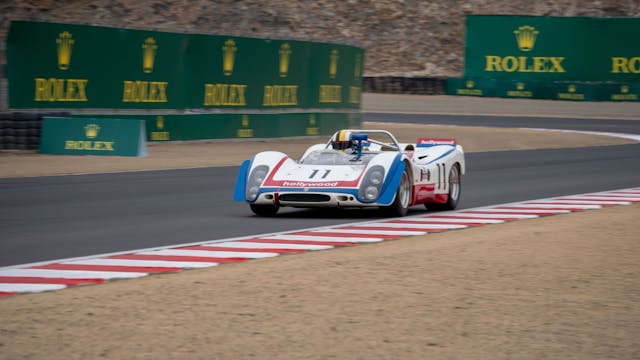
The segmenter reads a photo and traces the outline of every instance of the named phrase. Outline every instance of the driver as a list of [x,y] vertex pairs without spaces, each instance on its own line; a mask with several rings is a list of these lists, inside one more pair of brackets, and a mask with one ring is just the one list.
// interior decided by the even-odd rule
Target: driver
[[334,135],[331,142],[333,149],[338,150],[343,150],[343,151],[347,149],[352,148],[353,145],[351,139],[351,131],[347,130],[341,130]]

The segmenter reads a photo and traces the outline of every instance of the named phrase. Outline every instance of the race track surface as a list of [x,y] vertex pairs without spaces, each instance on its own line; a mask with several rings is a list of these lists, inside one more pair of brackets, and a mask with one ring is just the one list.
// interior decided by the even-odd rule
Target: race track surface
[[[331,211],[324,210],[282,209],[277,219],[259,218],[252,215],[246,204],[231,201],[237,166],[197,169],[30,178],[0,179],[0,227],[3,233],[0,245],[0,266],[5,266],[88,255],[284,231],[352,222],[365,219],[374,219],[379,216],[374,209]],[[640,144],[632,145],[556,150],[532,150],[467,154],[467,174],[463,180],[462,209],[487,205],[556,196],[634,187],[640,185],[640,169],[637,165],[640,154]],[[606,131],[640,134],[640,128],[635,121],[571,119],[567,128],[581,130],[604,131],[602,122],[608,124]],[[498,126],[505,118],[484,117],[486,122],[475,119],[471,124],[467,117],[438,116],[437,119],[450,119],[460,125]],[[393,116],[399,122],[438,123],[429,115]],[[552,127],[536,118],[520,118],[513,127]],[[364,121],[384,121],[366,113]],[[424,207],[414,207],[412,213],[425,212]]]

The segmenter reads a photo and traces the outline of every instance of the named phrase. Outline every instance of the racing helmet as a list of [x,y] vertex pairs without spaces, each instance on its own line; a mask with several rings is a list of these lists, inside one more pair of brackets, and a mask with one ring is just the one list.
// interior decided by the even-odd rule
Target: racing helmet
[[336,150],[346,150],[352,146],[351,137],[351,131],[347,130],[339,130],[333,137],[331,141],[332,148]]

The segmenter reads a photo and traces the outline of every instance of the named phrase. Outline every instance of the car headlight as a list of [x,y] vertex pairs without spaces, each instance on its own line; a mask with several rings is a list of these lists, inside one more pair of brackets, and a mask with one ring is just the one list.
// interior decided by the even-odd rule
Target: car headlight
[[370,168],[365,174],[360,186],[359,191],[359,197],[362,201],[367,202],[371,202],[375,201],[378,197],[380,193],[381,187],[384,180],[385,173],[385,169],[379,165],[375,165]]
[[247,200],[251,201],[255,201],[259,193],[259,189],[266,177],[269,171],[269,167],[265,165],[259,165],[252,170],[250,174],[247,182],[246,191],[246,196]]

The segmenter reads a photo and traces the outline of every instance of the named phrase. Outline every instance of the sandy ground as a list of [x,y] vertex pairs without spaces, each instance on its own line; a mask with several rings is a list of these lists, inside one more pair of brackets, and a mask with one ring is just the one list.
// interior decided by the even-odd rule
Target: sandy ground
[[[640,204],[515,222],[338,249],[223,265],[218,267],[75,288],[55,292],[14,296],[0,299],[0,359],[428,359],[640,359],[640,225]],[[62,157],[8,153],[0,154],[0,177],[239,164],[241,160],[263,148],[276,148],[299,156],[309,140],[296,139],[292,141],[253,141],[238,147],[234,142],[150,145],[148,158]],[[429,136],[457,137],[469,152],[521,148],[620,144],[620,140],[591,136],[493,129],[403,125],[366,124],[372,128],[387,127],[405,141],[414,141],[417,133]]]

